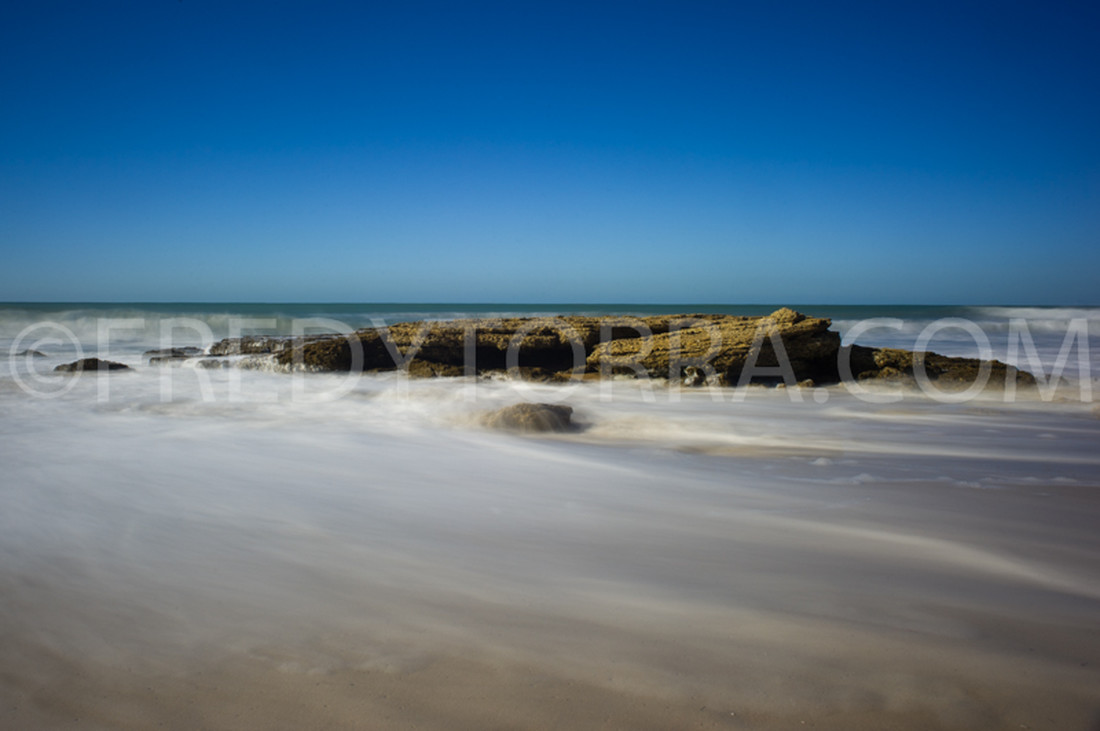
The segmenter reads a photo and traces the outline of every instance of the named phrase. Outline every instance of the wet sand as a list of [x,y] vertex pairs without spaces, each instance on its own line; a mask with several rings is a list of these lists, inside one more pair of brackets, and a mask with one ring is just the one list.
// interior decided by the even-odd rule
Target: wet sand
[[[1024,407],[807,410],[770,402],[734,411],[703,399],[661,412],[675,436],[717,421],[722,433],[801,431],[796,452],[717,450],[624,441],[628,428],[614,429],[614,445],[594,427],[586,438],[530,439],[391,419],[416,401],[395,402],[388,431],[363,420],[384,406],[377,396],[369,409],[350,399],[319,413],[274,405],[262,413],[217,403],[208,415],[183,402],[148,411],[126,402],[80,411],[35,403],[33,418],[7,420],[0,451],[5,469],[0,524],[0,728],[663,729],[1100,729],[1100,492],[1094,447],[1100,424],[1088,411]],[[587,415],[599,424],[647,415],[641,406],[590,403]]]
[[[757,514],[724,524],[733,534],[700,532],[688,539],[672,530],[617,530],[602,546],[605,568],[599,581],[503,580],[505,569],[538,570],[530,556],[554,549],[558,560],[597,549],[592,544],[573,551],[544,537],[518,546],[519,564],[505,559],[493,578],[457,565],[449,579],[395,558],[389,578],[315,572],[316,567],[266,547],[257,562],[227,567],[224,581],[202,581],[189,572],[219,572],[195,543],[198,563],[173,575],[109,570],[78,557],[55,557],[27,576],[4,569],[0,672],[0,727],[13,728],[554,728],[1083,729],[1100,729],[1100,586],[1082,579],[1096,576],[1098,512],[1092,489],[1044,485],[1004,494],[927,486],[919,500],[879,484],[873,506],[851,500],[863,487],[832,490],[846,506],[807,516]],[[935,503],[941,525],[916,533]],[[1008,526],[1014,538],[1000,547],[994,537]],[[985,525],[989,541],[975,539],[974,529]]]
[[537,667],[475,661],[459,657],[435,657],[405,671],[338,670],[312,674],[280,670],[263,661],[243,659],[214,663],[186,674],[166,676],[85,666],[68,667],[56,660],[36,666],[51,673],[51,687],[5,692],[4,727],[12,729],[71,728],[75,729],[214,728],[621,729],[725,728],[730,729],[1021,729],[1096,729],[1100,718],[1082,708],[1083,690],[996,683],[996,675],[979,684],[941,673],[922,690],[928,695],[925,704],[901,699],[918,691],[920,681],[913,674],[901,673],[890,683],[899,697],[892,699],[854,690],[844,703],[812,697],[745,699],[732,692],[727,700],[714,701],[701,696],[631,692],[548,673]]

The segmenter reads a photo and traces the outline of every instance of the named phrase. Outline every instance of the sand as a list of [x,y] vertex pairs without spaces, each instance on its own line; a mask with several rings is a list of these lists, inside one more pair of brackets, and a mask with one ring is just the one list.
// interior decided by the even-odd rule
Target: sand
[[[590,429],[558,438],[526,438],[440,420],[450,404],[474,414],[505,401],[488,383],[485,403],[466,404],[442,384],[417,381],[407,393],[365,389],[321,409],[297,402],[237,403],[159,400],[156,378],[138,375],[108,403],[74,389],[69,402],[7,400],[0,438],[0,729],[286,728],[445,729],[1029,729],[1100,730],[1100,427],[1089,406],[907,403],[872,407],[832,393],[828,405],[790,404],[774,393],[739,404],[712,402],[706,394],[650,408],[643,400],[570,399]],[[281,375],[251,374],[257,387],[280,388]]]
[[[738,520],[734,542],[703,532],[690,541],[657,530],[646,541],[627,538],[621,556],[607,558],[622,583],[564,584],[560,596],[538,584],[365,581],[350,584],[300,575],[283,559],[258,570],[278,570],[297,592],[238,595],[224,590],[179,591],[184,578],[132,579],[89,574],[76,559],[57,558],[31,576],[4,571],[0,672],[0,726],[7,729],[90,728],[674,729],[1100,729],[1100,586],[1080,580],[1096,573],[1098,509],[1094,488],[1045,484],[1005,492],[878,486],[874,500],[851,501],[868,487],[832,489],[848,502],[824,515],[758,514]],[[667,591],[633,592],[636,571]],[[738,562],[712,552],[733,546],[744,555]],[[940,525],[917,532],[935,514]],[[687,565],[694,574],[674,578]]]

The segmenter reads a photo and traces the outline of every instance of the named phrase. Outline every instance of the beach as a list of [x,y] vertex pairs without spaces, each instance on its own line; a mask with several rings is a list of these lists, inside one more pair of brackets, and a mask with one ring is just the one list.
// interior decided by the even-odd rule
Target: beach
[[1098,4],[555,3],[3,3],[0,17],[0,731],[378,730],[1100,731],[1100,29]]
[[[148,365],[143,350],[162,345],[151,327],[120,330],[109,354],[134,371],[64,377],[47,371],[75,355],[75,345],[58,345],[37,366],[10,352],[30,316],[3,331],[9,366],[0,382],[0,501],[0,726],[7,728],[380,728],[1083,729],[1100,725],[1100,417],[1075,384],[1055,398],[985,394],[955,404],[912,389],[885,389],[875,400],[845,387],[679,389],[634,378],[555,384],[492,378],[409,379],[396,372],[358,375]],[[519,401],[569,405],[578,429],[558,434],[517,434],[486,428],[483,414]],[[1049,370],[1071,320],[1059,311],[1031,329]],[[52,312],[89,355],[103,313]],[[913,316],[886,333],[892,348],[928,323]],[[221,313],[173,313],[204,320],[220,338]],[[974,357],[961,341],[934,343],[943,353]],[[1006,330],[982,321],[996,348]],[[349,313],[322,309],[311,315],[341,321]],[[166,314],[152,309],[138,316],[152,323]]]

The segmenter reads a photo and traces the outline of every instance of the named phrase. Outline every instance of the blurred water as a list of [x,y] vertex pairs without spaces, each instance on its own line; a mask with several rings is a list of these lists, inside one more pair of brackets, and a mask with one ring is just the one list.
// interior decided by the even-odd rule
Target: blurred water
[[[1100,540],[1097,536],[1100,421],[1091,402],[989,396],[947,405],[911,391],[896,403],[870,403],[844,389],[670,390],[666,385],[628,380],[552,385],[493,379],[408,380],[395,373],[361,376],[147,366],[141,352],[160,343],[143,335],[112,344],[111,355],[136,367],[132,373],[53,375],[52,366],[96,345],[69,315],[54,315],[80,336],[39,359],[0,359],[0,637],[91,663],[173,663],[198,651],[263,653],[278,645],[284,662],[318,672],[347,663],[397,665],[428,647],[471,645],[599,681],[614,657],[617,676],[639,686],[722,695],[732,657],[758,671],[738,687],[772,692],[778,677],[799,678],[778,658],[840,662],[845,646],[877,637],[892,656],[912,643],[966,656],[982,672],[1016,672],[1002,653],[1023,635],[1039,650],[1030,661],[1060,667],[1069,636],[1100,636]],[[480,421],[485,412],[524,400],[572,405],[578,432],[526,437],[487,430]],[[1030,633],[1055,631],[1057,641],[979,627],[967,614],[1010,616]],[[1085,642],[1069,676],[1055,674],[1064,689],[1088,684],[1078,668],[1096,649]],[[929,702],[920,691],[896,691],[908,702]],[[317,638],[348,637],[334,650]]]

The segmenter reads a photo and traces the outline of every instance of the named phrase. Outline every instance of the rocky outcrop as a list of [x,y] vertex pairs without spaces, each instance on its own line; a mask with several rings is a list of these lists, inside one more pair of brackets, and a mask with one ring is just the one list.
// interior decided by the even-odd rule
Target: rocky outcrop
[[174,347],[159,349],[148,350],[143,353],[144,356],[171,357],[192,357],[202,354],[202,350],[197,347],[186,346],[184,347]]
[[157,364],[170,363],[200,356],[204,352],[199,347],[175,347],[145,351],[143,355],[149,358],[149,365]]
[[56,366],[54,370],[58,372],[78,372],[89,371],[102,372],[111,371],[132,370],[129,366],[116,362],[92,357],[75,361],[71,363]]
[[223,369],[232,366],[233,362],[225,358],[215,357],[209,357],[205,358],[197,358],[192,361],[195,368],[204,369]]
[[371,371],[407,368],[412,375],[456,375],[512,370],[531,377],[550,377],[563,371],[569,373],[576,367],[583,371],[587,354],[600,340],[602,318],[584,317],[544,318],[471,319],[436,322],[427,321],[395,324],[386,329],[365,329],[348,336],[332,336],[295,344],[278,354],[280,364],[319,370],[358,370]]
[[49,357],[46,354],[34,349],[26,349],[16,354],[15,357]]
[[781,366],[790,363],[791,376],[797,381],[809,378],[824,382],[837,381],[837,355],[840,345],[840,335],[829,330],[830,320],[809,318],[786,307],[766,317],[739,317],[687,316],[671,321],[668,331],[650,337],[615,340],[600,344],[586,360],[590,369],[604,374],[629,373],[674,379],[690,378],[697,385],[704,379],[724,385],[736,385],[752,382],[784,382]]
[[283,337],[246,336],[239,338],[226,338],[210,346],[208,354],[214,356],[248,355],[278,353],[289,347],[293,341]]
[[569,406],[541,403],[519,403],[485,414],[484,422],[487,427],[523,433],[562,432],[570,431],[575,428],[571,420],[573,409]]
[[[694,314],[645,317],[589,317],[577,316],[406,322],[383,328],[367,328],[348,335],[314,335],[299,339],[256,337],[223,340],[208,349],[211,356],[266,354],[275,369],[325,371],[384,371],[400,369],[414,376],[443,377],[504,373],[529,379],[562,380],[591,376],[629,375],[663,379],[687,385],[806,384],[828,385],[848,376],[842,367],[850,362],[853,379],[914,379],[914,364],[922,364],[929,380],[965,388],[982,373],[982,361],[896,350],[853,347],[842,350],[838,333],[831,331],[829,319],[809,317],[785,307],[764,317]],[[1003,363],[990,363],[990,386],[1003,385],[1009,372]],[[1018,384],[1033,383],[1029,373],[1015,375]]]
[[932,353],[883,348],[877,349],[854,345],[841,357],[846,357],[851,366],[851,376],[861,381],[896,382],[906,384],[916,383],[918,372],[922,369],[928,380],[943,390],[966,390],[981,378],[983,366],[989,370],[986,379],[989,386],[1004,386],[1012,377],[1018,386],[1035,386],[1035,377],[1028,372],[1018,370],[999,361],[984,361],[977,359],[950,357]]
[[[663,378],[681,377],[689,366],[718,374],[718,383],[735,382],[750,354],[759,368],[778,367],[773,342],[782,342],[797,373],[835,380],[839,336],[828,331],[829,320],[807,318],[788,309],[773,314],[773,324],[761,329],[764,318],[721,315],[680,315],[639,318],[604,318],[588,317],[477,319],[393,324],[387,329],[365,329],[348,336],[332,336],[294,343],[278,351],[264,343],[262,352],[275,352],[281,365],[312,370],[391,370],[404,367],[411,375],[444,376],[506,372],[533,379],[563,379],[587,373],[629,373]],[[224,341],[210,353],[233,352],[232,343]],[[256,343],[242,341],[241,348],[255,348]],[[759,340],[759,353],[752,353],[752,345]]]

